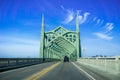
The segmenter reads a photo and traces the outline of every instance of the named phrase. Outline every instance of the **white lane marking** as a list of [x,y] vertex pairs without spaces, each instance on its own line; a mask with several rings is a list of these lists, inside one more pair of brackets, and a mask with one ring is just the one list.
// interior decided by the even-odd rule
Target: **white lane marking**
[[97,80],[85,71],[79,67],[79,66],[72,62],[73,65],[77,68],[83,72],[90,78],[93,80]]
[[4,72],[0,72],[0,74],[3,74],[15,71],[17,71],[28,68],[35,66],[38,66],[42,64],[35,64],[37,65],[33,65],[24,67],[18,68],[11,70],[6,71]]

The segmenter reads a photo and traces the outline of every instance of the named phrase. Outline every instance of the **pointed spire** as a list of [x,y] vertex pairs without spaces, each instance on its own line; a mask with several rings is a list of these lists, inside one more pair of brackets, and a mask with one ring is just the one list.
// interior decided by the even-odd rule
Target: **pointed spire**
[[41,29],[42,27],[41,31],[41,35],[40,46],[40,58],[43,58],[44,60],[44,14],[42,14],[42,23],[41,27],[42,25]]
[[76,20],[76,32],[79,32],[79,17],[78,14],[79,16],[79,11],[77,11]]
[[42,14],[42,31],[44,31],[44,14]]
[[76,31],[77,35],[76,39],[77,43],[76,41],[77,45],[77,48],[76,46],[77,50],[77,58],[81,57],[81,48],[80,37],[79,24],[79,11],[77,11],[76,20]]

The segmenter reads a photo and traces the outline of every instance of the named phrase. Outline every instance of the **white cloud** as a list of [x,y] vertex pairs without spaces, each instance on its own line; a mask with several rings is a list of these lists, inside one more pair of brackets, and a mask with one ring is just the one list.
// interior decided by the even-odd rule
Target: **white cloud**
[[105,28],[106,28],[106,32],[108,32],[112,30],[114,28],[113,23],[106,23]]
[[97,19],[96,21],[96,25],[102,25],[104,21],[105,20]]
[[100,24],[101,20],[99,18],[97,21],[97,25]]
[[105,20],[99,19],[96,17],[94,17],[92,21],[93,22],[95,22],[97,26],[98,25],[102,25],[104,21]]
[[80,24],[82,24],[86,21],[88,16],[90,13],[86,12],[82,15],[84,16],[80,15],[79,16],[79,20]]
[[70,22],[74,19],[74,12],[71,10],[67,10],[67,16],[65,20],[64,19],[63,23],[66,24]]
[[98,33],[95,33],[93,34],[100,38],[106,40],[112,40],[113,38],[113,37],[106,34],[97,32]]
[[[103,32],[99,32],[93,33],[93,34],[102,39],[107,40],[112,40],[113,38],[113,36],[111,36],[111,30],[114,28],[113,23],[108,23],[110,22],[106,23],[104,27],[104,31]],[[99,24],[102,24],[103,22],[104,21],[99,19],[98,18]]]
[[96,17],[94,17],[93,20],[93,22],[98,18]]
[[[65,9],[61,4],[61,8],[65,10],[67,13],[67,17],[64,18],[66,19],[62,22],[65,24],[68,24],[70,22],[77,19],[75,19],[75,14],[76,14],[73,10],[67,9]],[[84,12],[84,14],[79,15],[81,14],[78,15],[80,25],[81,24],[82,24],[86,21],[88,16],[90,13],[86,12]],[[79,12],[80,14],[80,10],[76,10]]]
[[104,20],[103,21],[102,19],[100,24],[103,24]]
[[60,6],[64,11],[65,9],[63,5]]

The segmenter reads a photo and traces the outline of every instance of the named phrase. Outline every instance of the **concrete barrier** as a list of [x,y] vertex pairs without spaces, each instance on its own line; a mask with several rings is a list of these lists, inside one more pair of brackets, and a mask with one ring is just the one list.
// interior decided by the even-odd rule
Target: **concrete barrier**
[[45,59],[37,58],[0,58],[0,72],[3,71],[12,69],[26,66],[37,64],[48,62],[54,61],[58,61],[58,59],[44,58]]
[[81,58],[77,60],[79,63],[86,65],[88,65],[95,68],[103,70],[109,72],[110,72],[114,73],[112,72],[116,73],[120,73],[120,57],[116,57],[104,58],[100,58],[96,57],[98,58]]

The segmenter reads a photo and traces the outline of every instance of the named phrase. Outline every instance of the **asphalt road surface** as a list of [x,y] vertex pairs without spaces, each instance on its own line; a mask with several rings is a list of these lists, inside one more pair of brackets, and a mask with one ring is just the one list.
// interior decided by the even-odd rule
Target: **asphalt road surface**
[[[0,80],[107,80],[105,79],[99,78],[95,79],[93,74],[92,76],[90,75],[86,72],[83,72],[85,71],[75,64],[71,62],[48,62],[50,63],[45,63],[31,66],[17,69],[12,70],[0,73]],[[99,76],[98,74],[97,76]]]
[[68,62],[64,62],[62,63],[49,72],[45,75],[42,77],[38,79],[40,80],[92,80],[90,78],[81,71],[76,68],[72,63]]

